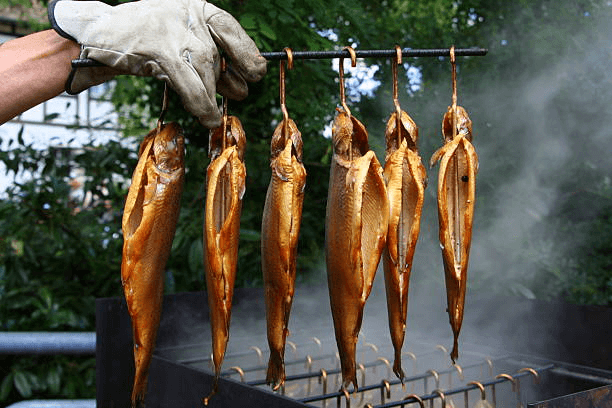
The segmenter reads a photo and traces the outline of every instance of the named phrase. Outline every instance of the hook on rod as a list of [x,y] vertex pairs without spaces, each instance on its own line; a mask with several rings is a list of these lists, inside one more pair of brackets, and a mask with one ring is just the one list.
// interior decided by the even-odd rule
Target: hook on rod
[[398,133],[398,149],[401,144],[401,109],[399,101],[398,90],[398,65],[402,63],[402,50],[400,46],[396,44],[395,48],[396,52],[395,60],[391,64],[392,68],[393,88],[393,99],[395,107],[396,113],[396,125]]
[[164,82],[164,89],[163,93],[162,106],[159,118],[157,124],[157,133],[159,134],[163,125],[165,115],[166,115],[168,107],[168,101],[169,97],[168,84]]
[[521,368],[518,372],[518,373],[527,372],[531,374],[534,378],[534,384],[538,385],[540,381],[540,377],[536,370],[532,369],[534,368],[524,367],[526,368]]
[[[286,130],[286,128],[289,117],[285,102],[286,100],[285,93],[286,95],[285,78],[285,61],[281,59],[280,64],[280,81],[279,79],[280,87],[280,98],[281,110],[283,114],[283,119],[285,122],[284,126]],[[289,47],[285,47],[284,51],[287,55],[287,69],[289,70],[293,69],[293,55],[292,51]]]
[[502,378],[507,380],[511,382],[512,386],[512,391],[515,392],[516,392],[516,379],[514,379],[511,375],[504,373],[502,373],[495,376],[495,379],[500,379]]
[[413,393],[413,394],[406,395],[402,400],[402,402],[401,407],[404,408],[405,403],[409,400],[416,400],[409,403],[415,402],[418,402],[421,408],[425,408],[424,402],[423,401],[421,397],[416,394]]
[[453,45],[450,49],[450,59],[452,70],[452,121],[453,129],[452,134],[454,140],[457,134],[457,86],[456,67],[456,63],[455,46]]
[[486,395],[485,388],[482,383],[481,383],[477,381],[471,381],[466,384],[468,385],[473,385],[479,388],[481,393],[481,400],[486,400]]
[[436,389],[431,393],[433,394],[437,394],[440,398],[442,402],[442,408],[446,408],[446,397],[444,393],[440,389]]
[[[343,108],[349,117],[351,116],[350,110],[346,104],[345,92],[344,81],[344,68],[343,66],[344,56],[339,57],[339,72],[340,92],[340,96],[341,104]],[[351,59],[351,66],[354,67],[356,66],[356,54],[354,49],[350,46],[346,46],[342,49],[348,51]]]

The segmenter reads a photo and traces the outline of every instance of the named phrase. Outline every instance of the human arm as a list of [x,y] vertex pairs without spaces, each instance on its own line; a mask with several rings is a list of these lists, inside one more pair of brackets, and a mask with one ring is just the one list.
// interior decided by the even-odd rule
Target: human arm
[[30,108],[60,94],[64,89],[65,82],[71,70],[71,60],[79,56],[80,46],[75,42],[61,37],[54,30],[46,30],[5,42],[0,48],[0,125]]

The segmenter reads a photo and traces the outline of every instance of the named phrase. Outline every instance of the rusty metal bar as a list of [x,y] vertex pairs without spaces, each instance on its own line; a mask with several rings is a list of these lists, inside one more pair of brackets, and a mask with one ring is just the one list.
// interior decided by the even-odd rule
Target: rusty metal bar
[[[343,57],[349,58],[351,54],[346,50],[334,50],[330,51],[293,51],[293,59],[331,59]],[[404,48],[402,51],[402,57],[445,57],[450,56],[450,48],[444,49],[418,49]],[[357,58],[395,58],[397,55],[395,49],[377,49],[373,50],[355,50]],[[455,56],[485,56],[489,50],[482,48],[467,48],[463,49],[455,49]],[[93,67],[104,66],[100,62],[90,59],[76,59],[72,61],[72,68]],[[277,51],[273,52],[262,52],[261,55],[269,61],[287,60],[287,55],[285,51]]]

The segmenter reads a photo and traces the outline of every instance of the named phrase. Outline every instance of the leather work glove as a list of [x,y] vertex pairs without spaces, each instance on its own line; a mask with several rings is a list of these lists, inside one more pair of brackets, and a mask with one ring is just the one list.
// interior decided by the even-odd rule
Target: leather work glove
[[[111,6],[98,1],[80,1],[54,0],[49,3],[49,19],[54,29],[62,36],[81,44],[81,58],[92,58],[106,66],[73,69],[66,84],[66,92],[74,94],[106,81],[119,74],[129,74],[141,76],[152,76],[165,81],[179,94],[186,109],[195,115],[204,126],[211,128],[221,124],[221,114],[215,100],[216,91],[231,99],[244,99],[248,93],[246,81],[258,81],[266,72],[266,61],[260,54],[254,42],[231,15],[204,0],[143,0]],[[228,55],[232,64],[225,73],[220,73],[220,55],[216,46],[221,47]]]

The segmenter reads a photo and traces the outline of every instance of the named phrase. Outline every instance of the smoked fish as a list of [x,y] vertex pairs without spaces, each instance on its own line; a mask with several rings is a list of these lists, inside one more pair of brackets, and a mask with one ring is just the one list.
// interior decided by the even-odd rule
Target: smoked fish
[[382,168],[373,151],[369,149],[367,132],[363,124],[339,107],[332,129],[333,157],[331,166],[326,215],[326,259],[330,300],[336,340],[339,351],[343,381],[341,388],[345,389],[352,383],[357,390],[356,369],[356,347],[362,322],[363,310],[371,289],[386,239],[389,214],[389,206]]
[[275,129],[271,143],[271,163],[272,173],[264,207],[262,223],[261,249],[267,320],[267,335],[270,352],[266,381],[276,390],[285,382],[284,354],[290,313],[294,292],[298,237],[300,228],[306,176],[306,171],[302,163],[302,142],[301,135],[294,121],[290,119],[284,119]]
[[453,348],[450,356],[454,363],[458,356],[458,338],[463,319],[467,279],[467,274],[474,214],[476,175],[478,171],[478,157],[472,143],[472,122],[464,108],[457,105],[455,128],[453,130],[453,108],[449,107],[443,118],[442,128],[445,144],[433,154],[429,164],[433,167],[439,160],[440,164],[438,179],[437,199],[439,220],[439,239],[444,263],[449,318],[454,337]]
[[389,222],[386,246],[383,253],[383,263],[390,334],[395,353],[393,372],[403,381],[404,373],[401,364],[401,352],[405,336],[409,283],[413,258],[420,229],[420,222],[424,199],[424,192],[427,184],[426,173],[417,149],[418,127],[406,112],[400,110],[399,121],[397,112],[392,113],[386,125],[386,160],[384,168],[384,174],[389,200]]
[[184,164],[184,138],[181,128],[175,123],[161,125],[161,130],[154,129],[145,138],[140,147],[138,163],[133,174],[124,209],[122,224],[124,240],[121,269],[121,278],[128,309],[132,322],[134,344],[135,376],[132,395],[132,407],[144,402],[149,368],[160,321],[164,282],[164,269],[169,256],[178,218],[185,171]]
[[205,205],[205,218],[203,236],[204,263],[210,316],[214,365],[216,378],[213,393],[216,388],[229,336],[231,310],[238,255],[238,243],[242,200],[245,190],[246,170],[244,162],[246,139],[241,123],[236,116],[228,116],[226,125],[211,130],[209,142],[209,155],[211,161],[207,169],[207,193]]

